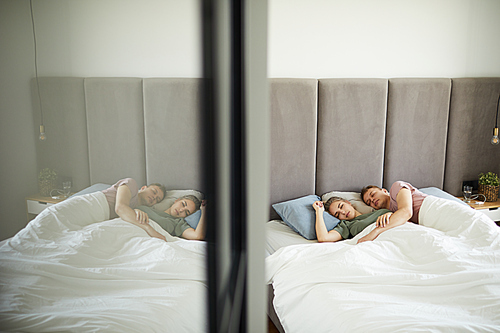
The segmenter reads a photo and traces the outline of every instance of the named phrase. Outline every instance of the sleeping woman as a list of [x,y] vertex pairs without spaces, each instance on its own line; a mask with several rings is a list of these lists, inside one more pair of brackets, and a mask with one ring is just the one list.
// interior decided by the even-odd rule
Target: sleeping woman
[[[149,217],[153,220],[172,236],[176,236],[191,240],[203,240],[205,236],[205,201],[200,202],[198,198],[192,195],[187,195],[177,199],[168,209],[163,212],[155,210],[153,208],[146,206],[141,206],[137,207],[140,223],[149,226]],[[195,230],[185,220],[184,218],[194,213],[194,212],[201,208],[201,217]],[[161,234],[156,235],[150,234],[151,236],[166,240]]]
[[[314,202],[313,207],[316,213],[316,219],[315,226],[317,238],[319,242],[335,242],[346,239],[352,238],[362,231],[368,226],[376,221],[378,217],[389,212],[387,209],[380,209],[370,213],[362,214],[355,209],[349,201],[339,197],[332,197],[325,203],[318,201]],[[333,216],[339,219],[340,221],[336,227],[329,231],[327,230],[323,216],[325,209]]]

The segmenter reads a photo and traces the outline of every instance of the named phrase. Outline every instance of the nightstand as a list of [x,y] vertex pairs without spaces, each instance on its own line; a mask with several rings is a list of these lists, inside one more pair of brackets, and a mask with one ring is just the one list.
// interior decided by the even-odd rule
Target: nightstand
[[[479,200],[472,200],[469,204],[469,206],[483,213],[489,217],[494,221],[500,226],[500,200],[499,200],[492,202],[486,202],[483,204],[476,204],[483,201]],[[463,197],[459,197],[460,200],[463,200]]]
[[39,194],[37,194],[26,197],[27,215],[27,220],[28,222],[33,219],[46,208],[50,206],[65,200],[66,199],[55,199],[51,197],[46,197]]

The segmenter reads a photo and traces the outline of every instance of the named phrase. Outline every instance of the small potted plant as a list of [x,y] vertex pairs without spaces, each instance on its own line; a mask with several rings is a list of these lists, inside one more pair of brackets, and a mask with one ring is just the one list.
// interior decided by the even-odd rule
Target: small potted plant
[[57,179],[58,176],[56,171],[52,169],[48,168],[43,168],[40,172],[38,176],[38,182],[40,194],[43,196],[50,196],[50,192],[56,187],[56,183]]
[[478,184],[479,182],[478,193],[483,194],[486,198],[487,202],[497,201],[499,192],[499,187],[500,181],[498,175],[492,172],[485,173],[479,173],[479,179]]

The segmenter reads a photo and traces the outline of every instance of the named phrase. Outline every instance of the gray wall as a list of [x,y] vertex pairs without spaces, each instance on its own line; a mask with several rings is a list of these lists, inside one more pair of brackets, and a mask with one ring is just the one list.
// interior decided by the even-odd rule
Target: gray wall
[[0,5],[0,146],[0,213],[0,239],[8,238],[24,227],[27,221],[25,197],[38,191],[37,187],[35,141],[33,114],[31,102],[30,81],[34,75],[33,54],[34,56],[29,1],[1,0]]

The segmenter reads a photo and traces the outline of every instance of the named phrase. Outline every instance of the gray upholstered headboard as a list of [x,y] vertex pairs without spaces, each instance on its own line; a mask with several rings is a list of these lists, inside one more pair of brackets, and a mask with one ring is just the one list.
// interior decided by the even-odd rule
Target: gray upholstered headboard
[[[151,79],[131,78],[66,78],[48,77],[39,79],[45,129],[47,134],[47,141],[37,143],[37,159],[39,168],[48,167],[56,169],[61,176],[72,177],[74,192],[95,183],[106,183],[111,184],[124,177],[133,177],[139,184],[162,183],[169,189],[201,189],[201,179],[200,106],[200,79],[180,78]],[[39,124],[40,118],[35,79],[32,83],[35,124]]]
[[[488,171],[500,172],[500,147],[490,145],[495,118],[496,102],[500,93],[500,78],[424,78],[402,79],[270,79],[271,147],[271,204],[313,193],[320,195],[330,190],[357,191],[369,184],[388,187],[396,180],[405,180],[419,187],[435,186],[456,195],[460,194],[462,181],[477,179],[478,173]],[[44,119],[48,140],[37,144],[38,166],[55,168],[64,176],[72,177],[75,191],[99,182],[110,183],[127,176],[136,178],[139,183],[162,182],[170,189],[201,188],[200,79],[178,78],[48,78],[39,78]],[[33,81],[33,99],[35,123],[39,125],[38,95]],[[271,208],[271,218],[277,216]]]
[[[313,193],[320,195],[331,190],[346,191],[360,191],[363,186],[371,184],[387,187],[397,180],[405,180],[418,187],[434,186],[460,196],[462,181],[478,179],[478,173],[489,171],[500,173],[500,147],[490,145],[495,120],[496,102],[500,93],[500,78],[460,78],[456,79],[436,78],[393,79],[271,79],[271,126],[272,130],[271,155],[271,204]],[[278,217],[271,209],[271,218]]]

